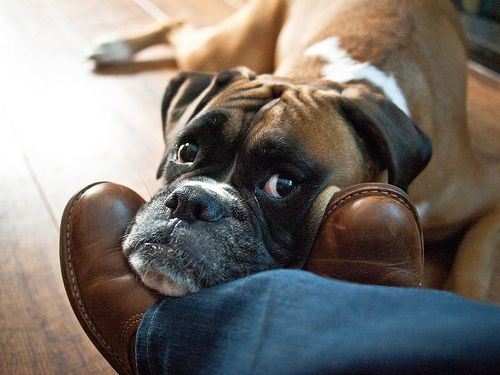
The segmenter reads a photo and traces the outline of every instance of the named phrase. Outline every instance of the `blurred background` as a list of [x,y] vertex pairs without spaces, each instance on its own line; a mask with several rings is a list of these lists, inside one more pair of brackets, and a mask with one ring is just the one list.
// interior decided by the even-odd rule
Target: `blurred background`
[[[155,47],[140,54],[135,62],[125,67],[95,71],[83,55],[97,37],[112,34],[127,34],[168,18],[183,18],[199,26],[217,23],[243,4],[245,0],[2,0],[0,7],[0,374],[110,374],[114,372],[85,336],[72,312],[64,291],[58,263],[59,220],[66,203],[73,194],[90,183],[105,180],[127,185],[147,199],[159,186],[154,176],[163,151],[160,118],[160,101],[167,82],[176,71],[170,60],[167,47]],[[462,19],[467,29],[472,61],[469,66],[469,97],[468,102],[470,131],[482,157],[494,163],[500,162],[500,137],[499,24],[499,0],[455,1],[462,12]]]
[[461,19],[467,34],[470,56],[473,60],[478,62],[499,73],[500,71],[500,0],[454,0],[454,3],[461,12]]

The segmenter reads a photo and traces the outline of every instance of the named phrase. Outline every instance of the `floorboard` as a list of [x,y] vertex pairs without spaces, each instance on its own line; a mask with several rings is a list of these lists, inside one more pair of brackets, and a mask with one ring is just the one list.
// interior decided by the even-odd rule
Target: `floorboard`
[[[163,151],[159,112],[161,96],[168,80],[177,71],[169,62],[166,48],[155,48],[140,55],[138,61],[124,68],[94,71],[83,55],[97,36],[115,33],[124,33],[140,29],[166,17],[187,19],[197,25],[206,25],[224,18],[246,0],[84,0],[17,0],[0,2],[0,47],[3,53],[0,61],[0,241],[0,374],[110,374],[114,372],[102,358],[82,331],[67,301],[59,271],[58,248],[59,220],[65,205],[72,194],[88,184],[101,180],[113,181],[129,186],[146,197],[159,186],[154,174]],[[499,141],[500,137],[500,88],[498,83],[473,70],[469,82],[469,117],[474,143],[484,159],[497,163],[500,159]]]
[[151,17],[133,1],[37,1],[0,2],[1,50],[9,52],[0,59],[0,118],[0,247],[1,281],[0,304],[0,374],[110,374],[114,372],[85,336],[71,310],[64,291],[58,264],[58,224],[64,205],[72,194],[87,184],[100,180],[112,180],[132,187],[145,196],[156,187],[155,169],[162,153],[159,105],[162,90],[168,79],[167,69],[139,74],[112,76],[95,75],[84,57],[85,50],[96,36],[126,27],[139,28],[151,24]]
[[0,242],[1,246],[0,259],[1,268],[0,277],[0,374],[66,374],[112,373],[111,369],[84,335],[72,313],[66,297],[60,276],[57,252],[58,244],[58,226],[47,207],[46,198],[36,179],[29,161],[17,137],[3,125],[0,129],[0,179],[2,183],[0,189]]

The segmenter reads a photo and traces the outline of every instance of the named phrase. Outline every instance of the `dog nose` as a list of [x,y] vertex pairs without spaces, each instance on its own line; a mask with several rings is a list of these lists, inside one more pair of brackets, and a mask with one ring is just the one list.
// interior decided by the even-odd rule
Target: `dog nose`
[[184,186],[176,189],[168,196],[165,203],[172,211],[172,216],[183,220],[190,223],[200,220],[200,221],[213,222],[220,220],[223,216],[224,211],[223,209],[222,202],[214,195],[200,187],[196,186]]

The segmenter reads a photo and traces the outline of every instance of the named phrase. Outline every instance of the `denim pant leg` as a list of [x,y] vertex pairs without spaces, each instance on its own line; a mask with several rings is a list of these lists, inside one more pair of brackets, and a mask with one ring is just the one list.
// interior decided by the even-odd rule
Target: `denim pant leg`
[[496,373],[500,367],[500,307],[472,302],[446,292],[415,289],[361,285],[321,278],[305,271],[280,270],[266,272],[228,283],[177,299],[162,299],[148,309],[138,331],[136,352],[139,374],[321,374],[344,373]]

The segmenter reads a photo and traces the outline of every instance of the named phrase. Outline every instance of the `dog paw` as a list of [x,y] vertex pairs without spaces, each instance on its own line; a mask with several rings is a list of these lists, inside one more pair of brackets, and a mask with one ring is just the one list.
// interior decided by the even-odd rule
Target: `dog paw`
[[97,67],[104,66],[125,64],[131,61],[133,56],[133,51],[125,41],[118,39],[107,41],[98,44],[91,51],[87,56],[89,60],[93,60]]

